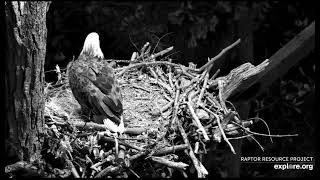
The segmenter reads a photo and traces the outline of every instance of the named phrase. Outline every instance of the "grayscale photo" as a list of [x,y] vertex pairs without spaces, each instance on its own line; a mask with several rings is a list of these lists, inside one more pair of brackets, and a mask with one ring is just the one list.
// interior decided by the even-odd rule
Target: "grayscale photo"
[[234,1],[123,1],[105,0],[101,1],[5,1],[1,3],[2,18],[1,26],[4,30],[4,48],[1,54],[4,64],[4,132],[5,136],[4,166],[6,178],[199,178],[311,178],[316,176],[316,118],[315,114],[316,54],[320,41],[315,35],[316,7],[314,1],[250,1],[246,0]]

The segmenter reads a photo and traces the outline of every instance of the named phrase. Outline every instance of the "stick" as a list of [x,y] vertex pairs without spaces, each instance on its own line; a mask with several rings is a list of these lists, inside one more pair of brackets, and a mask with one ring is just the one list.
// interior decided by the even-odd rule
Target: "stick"
[[163,114],[162,113],[170,108],[174,102],[172,101],[170,102],[161,108],[156,109],[155,111],[151,111],[150,114],[156,116]]
[[194,95],[190,93],[188,97],[188,102],[187,104],[192,116],[195,121],[197,126],[198,126],[199,129],[202,133],[204,137],[205,141],[209,141],[210,140],[205,130],[196,114],[191,104],[192,100],[191,101],[191,96]]
[[163,155],[172,153],[176,153],[175,152],[183,150],[188,148],[188,145],[186,144],[183,144],[179,145],[168,147],[163,148],[155,151],[154,155],[158,155],[156,156]]
[[142,48],[141,50],[142,58],[145,53],[146,48],[148,47],[150,43],[148,42],[146,42]]
[[[131,62],[135,61],[138,55],[138,53],[137,52],[133,52],[133,53],[130,60]],[[127,60],[127,62],[128,62],[128,61]]]
[[170,72],[168,74],[169,83],[172,89],[174,89],[174,85],[172,81],[172,75],[171,68],[172,67],[168,66],[170,68]]
[[205,76],[203,86],[200,92],[200,93],[197,103],[196,107],[198,107],[201,102],[201,100],[207,87],[207,83],[208,81],[209,75],[208,71],[207,71]]
[[215,73],[210,79],[209,82],[213,81],[217,76],[219,74],[220,70],[219,68]]
[[189,148],[189,156],[191,159],[198,174],[198,178],[204,178],[207,174],[207,170],[206,172],[205,168],[201,168],[201,163],[196,157],[190,144],[187,136],[185,131],[182,126],[179,120],[177,121],[179,130],[183,138],[185,144],[187,144]]
[[154,79],[154,81],[156,81],[151,83],[155,83],[161,86],[169,92],[171,96],[173,94],[173,90],[171,88],[168,84],[163,83],[161,79]]
[[105,176],[110,173],[118,172],[120,169],[121,168],[117,166],[115,167],[114,167],[112,165],[108,166],[108,167],[104,169],[95,176],[94,178],[101,178]]
[[[119,140],[119,142],[118,140],[119,145],[123,145],[130,148],[140,151],[144,151],[144,150],[143,148],[132,145]],[[108,142],[112,142],[115,143],[115,140],[114,139],[110,137],[103,136],[102,135],[101,140]]]
[[[179,102],[180,92],[180,88],[177,87],[175,96],[174,105],[172,118],[170,122],[168,127],[171,127],[172,125],[173,123],[174,125],[175,121],[179,108]],[[177,86],[177,81],[176,84]]]
[[117,163],[122,165],[124,163],[125,153],[125,147],[121,145],[119,146],[119,150],[120,148],[118,156],[116,160]]
[[220,120],[218,116],[214,114],[215,118],[216,117],[219,128],[222,135],[225,141],[226,141],[230,148],[234,155],[235,154],[236,154],[234,149],[232,145],[227,138],[223,130],[222,126],[220,122]]
[[19,171],[23,171],[30,172],[30,174],[37,174],[38,172],[37,173],[37,168],[30,163],[25,161],[20,161],[16,162],[16,163],[5,166],[5,173],[14,173]]
[[68,159],[66,159],[67,165],[68,163],[69,169],[70,169],[72,174],[73,174],[74,178],[80,178],[80,176],[77,171],[75,167],[72,162]]
[[142,133],[147,131],[147,129],[145,128],[126,128],[124,132],[124,133],[133,135],[137,135],[142,134]]
[[[169,65],[175,67],[182,68],[179,66],[183,66],[181,65],[165,61],[157,61],[153,62],[145,62],[133,64],[126,67],[120,68],[115,69],[116,71],[123,70],[118,73],[117,72],[118,76],[122,76],[126,71],[132,68],[136,68],[142,66],[160,65]],[[188,69],[187,67],[184,68]]]
[[216,56],[209,61],[209,62],[204,65],[198,70],[196,71],[201,72],[204,70],[212,64],[223,55],[228,51],[240,43],[241,41],[239,38],[237,41],[225,48]]
[[154,156],[150,157],[152,161],[156,162],[160,164],[162,164],[169,167],[176,169],[180,169],[185,170],[189,165],[182,162],[176,162],[170,161],[162,157],[157,157]]
[[199,147],[199,143],[198,140],[195,144],[195,146],[194,153],[197,154],[198,154]]
[[223,110],[226,115],[228,113],[228,109],[226,107],[225,102],[225,98],[224,100],[222,96],[224,84],[223,80],[218,80],[218,85],[219,93],[218,97],[219,96],[220,103]]
[[[88,122],[74,121],[70,121],[72,122],[68,122],[79,129],[92,130],[106,130],[106,128],[104,124],[99,124],[92,122]],[[123,132],[127,134],[137,135],[142,133],[146,131],[146,129],[144,128],[125,128],[127,129]],[[64,122],[63,122],[57,122],[56,125],[58,125],[63,126],[68,124]]]
[[163,70],[158,67],[155,67],[155,73],[157,73],[157,74],[163,82],[167,82],[167,79],[163,76],[164,72],[162,71]]
[[138,178],[139,178],[141,177],[130,168],[128,168],[132,174],[133,174]]
[[171,51],[173,48],[173,46],[170,47],[155,54],[153,54],[145,60],[148,61],[149,61],[156,58],[157,57],[162,56],[167,53]]
[[131,85],[131,86],[137,89],[140,89],[145,91],[149,93],[151,92],[151,91],[147,89],[142,87],[135,84]]

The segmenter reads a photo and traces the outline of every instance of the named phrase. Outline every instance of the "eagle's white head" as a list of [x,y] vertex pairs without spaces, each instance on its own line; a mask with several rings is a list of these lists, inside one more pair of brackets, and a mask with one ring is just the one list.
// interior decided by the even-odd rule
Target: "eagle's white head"
[[103,60],[104,56],[101,50],[100,46],[99,35],[95,32],[91,32],[86,38],[83,47],[82,52],[81,50],[80,56],[83,55],[91,56],[101,58],[102,58]]

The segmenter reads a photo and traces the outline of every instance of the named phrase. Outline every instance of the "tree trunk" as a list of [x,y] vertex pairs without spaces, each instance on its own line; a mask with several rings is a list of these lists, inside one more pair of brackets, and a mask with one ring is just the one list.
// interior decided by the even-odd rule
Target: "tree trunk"
[[5,100],[6,104],[5,137],[6,141],[5,143],[6,163],[12,163],[18,160],[33,161],[39,158],[40,152],[42,145],[42,136],[44,121],[43,115],[44,107],[43,91],[44,75],[44,67],[46,48],[46,39],[47,35],[46,22],[46,14],[49,8],[50,2],[42,1],[38,2],[30,1],[23,2],[11,1],[5,2],[5,23],[6,27],[5,32],[6,41],[5,52],[6,52],[5,59],[6,64],[5,79]]

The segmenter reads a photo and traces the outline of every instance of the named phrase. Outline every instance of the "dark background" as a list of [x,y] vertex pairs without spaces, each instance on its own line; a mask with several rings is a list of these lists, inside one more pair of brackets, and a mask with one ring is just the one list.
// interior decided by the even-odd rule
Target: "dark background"
[[[102,51],[107,59],[129,59],[134,51],[138,51],[146,42],[150,42],[155,52],[157,52],[174,45],[174,49],[170,56],[174,62],[186,65],[191,61],[199,67],[207,62],[207,58],[216,56],[222,49],[238,39],[238,33],[231,28],[239,17],[237,9],[241,7],[250,7],[250,24],[252,36],[253,57],[249,57],[252,64],[256,65],[272,55],[306,27],[315,19],[315,4],[308,1],[232,1],[210,2],[205,1],[184,3],[167,1],[151,2],[131,2],[99,1],[95,2],[75,1],[66,2],[53,1],[47,15],[47,23],[48,33],[45,71],[52,70],[57,63],[61,68],[65,68],[68,62],[79,55],[85,38],[91,32],[96,31],[100,36]],[[268,124],[272,134],[299,134],[298,137],[273,138],[274,144],[266,137],[256,137],[265,149],[263,153],[256,143],[244,140],[243,151],[243,156],[315,156],[315,121],[314,117],[315,99],[315,52],[302,60],[283,77],[272,84],[269,90],[252,102],[249,117],[259,117],[265,120]],[[274,170],[270,164],[242,164],[241,175],[245,177],[288,176],[296,177],[312,175],[311,171],[284,171]],[[232,52],[225,57],[238,60],[223,65],[220,75],[226,75],[230,70],[248,60],[238,57]],[[262,123],[258,123],[252,127],[253,131],[267,133]],[[56,76],[54,72],[47,72],[45,81],[56,81]]]

